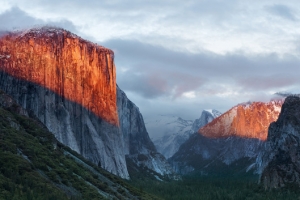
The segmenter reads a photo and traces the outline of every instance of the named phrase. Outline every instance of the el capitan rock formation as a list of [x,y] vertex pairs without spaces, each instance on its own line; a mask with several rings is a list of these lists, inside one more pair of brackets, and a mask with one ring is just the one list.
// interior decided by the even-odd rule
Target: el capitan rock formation
[[260,171],[260,181],[264,186],[267,189],[284,187],[290,184],[294,184],[300,187],[300,98],[297,96],[290,96],[286,98],[284,105],[283,103],[281,112],[277,121],[272,123],[269,127],[268,136],[267,140],[261,153],[258,157],[257,162]]
[[[130,132],[136,130],[131,128],[144,124],[142,120],[139,124],[139,117],[132,117],[123,113],[138,113],[133,116],[141,115],[136,106],[117,108],[123,102],[129,101],[125,94],[117,99],[117,94],[123,91],[117,90],[113,51],[85,40],[63,29],[50,27],[42,27],[20,32],[9,33],[1,37],[0,42],[0,88],[15,99],[17,103],[27,110],[28,114],[37,118],[52,132],[59,141],[81,154],[86,158],[110,172],[125,178],[129,178],[125,156],[129,153],[127,149],[133,148],[134,142],[126,143],[128,135],[133,135],[147,139],[140,141],[140,145],[147,149],[151,140],[147,140],[148,132]],[[119,116],[130,124],[119,123]],[[131,142],[136,138],[130,137]],[[129,116],[131,120],[125,119]],[[138,128],[137,131],[143,130]]]
[[67,31],[60,29],[44,27],[17,33],[12,33],[3,37],[0,42],[0,58],[1,70],[16,78],[37,84],[50,90],[70,101],[76,102],[111,124],[118,125],[118,118],[116,104],[116,72],[113,60],[114,56],[113,51],[82,39]]
[[123,136],[119,129],[116,100],[116,89],[115,70],[113,62],[113,51],[89,42],[63,29],[47,27],[43,27],[21,32],[10,33],[0,38],[0,88],[13,97],[29,114],[38,118],[55,136],[61,142],[81,154],[88,159],[105,169],[124,178],[129,178],[126,165],[125,156],[123,150]]

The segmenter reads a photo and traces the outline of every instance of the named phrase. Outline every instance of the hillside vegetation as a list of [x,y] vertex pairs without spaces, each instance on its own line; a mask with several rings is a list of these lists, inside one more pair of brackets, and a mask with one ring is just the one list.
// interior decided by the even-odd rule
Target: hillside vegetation
[[13,100],[2,92],[0,92],[0,199],[18,200],[23,199],[96,199],[157,199],[157,198],[131,186],[123,180],[94,165],[67,147],[58,142],[52,134],[38,121],[15,112],[22,110],[19,106],[12,102]]

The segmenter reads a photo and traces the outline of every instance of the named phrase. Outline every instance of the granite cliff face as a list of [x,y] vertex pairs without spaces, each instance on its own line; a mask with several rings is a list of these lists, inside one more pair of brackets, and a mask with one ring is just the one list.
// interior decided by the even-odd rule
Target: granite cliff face
[[[130,157],[136,165],[142,165],[163,175],[172,173],[170,167],[163,156],[157,152],[145,128],[142,116],[137,108],[116,85],[114,55],[112,51],[103,47],[82,39],[74,34],[59,28],[43,27],[21,32],[8,33],[0,39],[0,88],[13,97],[26,111],[31,116],[39,119],[55,136],[61,142],[81,154],[86,158],[110,172],[125,178],[129,178],[126,157]],[[147,159],[142,162],[136,158],[142,155],[146,155]]]
[[124,138],[124,151],[126,155],[128,160],[131,161],[127,163],[133,163],[139,167],[145,167],[152,170],[161,175],[165,175],[169,176],[173,174],[173,171],[165,158],[159,153],[157,151],[154,145],[149,136],[145,126],[143,118],[137,106],[129,100],[124,92],[118,88],[117,91],[117,101],[119,117],[120,124],[120,128]]
[[10,96],[5,93],[1,90],[0,91],[0,106],[5,109],[11,111],[15,112],[16,113],[21,115],[28,116],[28,114],[26,110],[17,104],[15,100]]
[[124,178],[129,178],[123,148],[123,136],[118,127],[119,123],[117,114],[115,69],[113,61],[113,52],[107,49],[84,40],[63,29],[45,27],[18,33],[12,33],[1,38],[0,43],[0,88],[10,95],[24,108],[28,111],[29,115],[36,116],[55,136],[59,141],[75,150],[88,159],[105,169]]
[[286,98],[284,105],[283,103],[281,112],[277,121],[272,123],[269,128],[268,137],[263,150],[257,159],[257,164],[258,164],[261,176],[260,177],[260,182],[264,185],[266,189],[277,188],[283,187],[290,184],[295,184],[300,186],[300,98],[296,96],[290,96]]
[[280,112],[283,100],[273,100],[267,103],[259,102],[252,102],[237,105],[210,123],[200,129],[198,132],[204,136],[214,138],[234,136],[242,137],[247,138],[256,138],[262,140],[266,140],[269,124],[277,119]]
[[112,51],[82,39],[75,35],[62,29],[43,27],[45,28],[32,29],[23,32],[10,34],[3,37],[0,42],[0,55],[2,56],[0,60],[1,70],[16,78],[37,84],[50,90],[68,100],[77,103],[109,123],[114,125],[118,125],[118,118],[116,104],[116,79],[114,63],[113,61],[114,55]]
[[247,171],[255,168],[256,159],[262,148],[264,141],[267,136],[267,128],[271,122],[275,121],[279,114],[283,100],[275,100],[267,103],[257,102],[237,105],[198,130],[198,133],[193,134],[180,148],[176,154],[170,159],[174,169],[179,173],[188,173],[194,171],[199,171],[203,174],[214,171],[211,169],[215,168],[215,172],[218,170],[222,171],[226,168],[230,169],[233,164],[240,167],[240,170]]

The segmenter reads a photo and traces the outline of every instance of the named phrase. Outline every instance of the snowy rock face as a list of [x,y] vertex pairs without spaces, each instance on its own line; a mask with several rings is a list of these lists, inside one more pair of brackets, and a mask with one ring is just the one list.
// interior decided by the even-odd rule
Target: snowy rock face
[[129,100],[124,92],[117,87],[117,101],[119,118],[120,124],[120,128],[124,138],[124,151],[128,159],[129,159],[139,167],[145,167],[154,171],[162,175],[172,175],[173,171],[165,158],[159,153],[157,151],[154,145],[149,136],[145,126],[143,118],[137,106]]
[[223,164],[226,167],[243,159],[247,161],[240,167],[248,170],[256,168],[256,159],[262,148],[264,141],[267,136],[266,130],[270,123],[276,120],[279,114],[283,100],[276,100],[266,103],[258,102],[239,104],[215,119],[206,125],[199,129],[198,133],[193,134],[180,148],[176,154],[169,159],[176,171],[180,173],[187,173],[195,170],[204,172],[209,171],[210,166]]
[[261,175],[260,180],[265,187],[267,189],[283,187],[289,184],[295,184],[300,186],[300,98],[295,96],[287,97],[283,106],[280,114],[278,120],[270,125],[268,133],[268,137],[263,150],[257,159],[257,164],[259,167],[259,171]]
[[113,61],[113,51],[84,40],[65,30],[44,27],[40,29],[33,29],[25,32],[9,34],[0,39],[0,54],[6,56],[0,59],[0,88],[15,99],[17,103],[27,110],[31,116],[37,117],[55,136],[61,142],[108,171],[125,178],[129,178],[125,157],[123,136],[118,126],[119,122],[117,113],[115,69]]
[[160,137],[154,140],[154,143],[158,151],[163,154],[167,158],[169,158],[175,154],[178,150],[181,145],[194,133],[201,127],[212,121],[214,118],[218,117],[221,113],[215,110],[204,110],[201,115],[199,119],[197,119],[193,122],[190,120],[185,120],[179,117],[171,116],[161,116],[154,121],[146,123],[149,126],[157,126],[156,129],[161,130]]
[[216,118],[222,115],[222,113],[216,110],[212,109],[213,110],[203,110],[203,111],[199,119],[196,119],[193,123],[190,131],[191,133],[192,134],[196,132],[201,128],[212,121]]
[[279,114],[284,100],[273,100],[267,103],[261,102],[250,102],[238,105],[226,112],[215,120],[200,129],[199,133],[207,137],[217,138],[224,137],[234,136],[250,138],[257,138],[261,140],[266,140],[268,131],[268,128],[271,123],[277,120]]
[[178,149],[181,144],[186,140],[187,140],[189,136],[189,132],[192,126],[192,121],[190,120],[185,120],[179,117],[174,116],[162,115],[155,119],[157,120],[147,122],[146,126],[155,126],[155,131],[156,129],[160,136],[158,138],[154,139],[154,143],[158,151],[164,155],[167,158],[171,157]]

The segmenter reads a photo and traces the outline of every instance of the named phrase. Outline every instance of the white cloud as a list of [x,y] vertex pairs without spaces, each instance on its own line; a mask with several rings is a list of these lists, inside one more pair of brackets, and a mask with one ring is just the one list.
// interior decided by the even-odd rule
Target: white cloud
[[188,91],[190,92],[185,92],[181,95],[184,97],[191,99],[196,98],[196,96],[195,91]]

